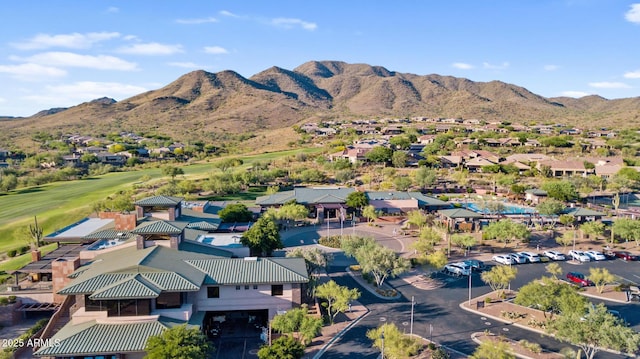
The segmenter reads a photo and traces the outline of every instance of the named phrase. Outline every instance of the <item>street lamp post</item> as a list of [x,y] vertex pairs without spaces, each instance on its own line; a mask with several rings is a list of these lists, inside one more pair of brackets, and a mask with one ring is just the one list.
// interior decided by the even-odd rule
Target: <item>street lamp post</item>
[[471,306],[472,290],[472,272],[471,270],[469,274],[468,289],[468,305]]
[[384,327],[382,328],[381,339],[381,359],[384,359]]
[[412,337],[413,333],[413,329],[414,313],[414,306],[415,302],[414,300],[414,296],[412,296],[411,301],[411,309],[410,326],[410,334]]

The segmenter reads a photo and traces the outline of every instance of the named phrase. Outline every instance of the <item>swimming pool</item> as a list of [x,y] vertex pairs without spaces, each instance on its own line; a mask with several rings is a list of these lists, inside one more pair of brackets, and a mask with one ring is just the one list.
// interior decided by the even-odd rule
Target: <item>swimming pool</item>
[[[536,212],[534,208],[520,206],[503,203],[504,207],[502,211],[498,214],[509,215],[516,215],[535,214]],[[477,213],[488,214],[492,213],[486,208],[483,208],[482,204],[477,203],[473,202],[464,202],[460,204],[464,207]]]

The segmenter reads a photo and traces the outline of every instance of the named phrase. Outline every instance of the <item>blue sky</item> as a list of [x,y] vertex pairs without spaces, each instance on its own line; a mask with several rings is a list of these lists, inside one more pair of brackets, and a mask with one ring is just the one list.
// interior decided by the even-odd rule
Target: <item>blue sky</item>
[[234,70],[247,78],[274,65],[290,70],[310,60],[334,60],[383,66],[392,71],[422,75],[435,74],[463,77],[476,81],[498,80],[522,86],[544,97],[598,95],[611,99],[640,96],[640,1],[604,0],[412,0],[390,2],[353,0],[349,1],[233,1],[193,0],[80,1],[61,0],[57,1],[19,1],[3,7],[0,39],[0,115],[29,116],[43,109],[71,106],[104,96],[122,100],[142,92],[159,88],[194,70],[201,69],[212,72]]

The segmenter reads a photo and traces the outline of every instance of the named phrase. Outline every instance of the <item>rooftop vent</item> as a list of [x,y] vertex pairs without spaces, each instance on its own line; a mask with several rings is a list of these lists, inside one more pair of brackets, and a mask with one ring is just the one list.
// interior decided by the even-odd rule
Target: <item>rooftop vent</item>
[[244,260],[247,261],[257,261],[258,257],[244,257]]

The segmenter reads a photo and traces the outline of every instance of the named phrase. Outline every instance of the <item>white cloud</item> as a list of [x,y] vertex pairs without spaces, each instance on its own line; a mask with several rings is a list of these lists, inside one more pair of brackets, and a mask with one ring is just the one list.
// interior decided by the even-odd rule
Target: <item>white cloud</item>
[[156,43],[146,43],[144,44],[136,44],[124,47],[117,50],[120,53],[140,55],[169,55],[183,52],[181,45],[171,45]]
[[206,17],[208,18],[204,18],[184,19],[178,19],[177,18],[176,23],[190,25],[195,24],[214,23],[219,21],[215,18],[211,17]]
[[238,18],[242,17],[238,15],[226,10],[223,10],[219,12],[219,14],[224,16]]
[[560,94],[563,96],[576,98],[580,98],[586,96],[593,95],[590,93],[579,91],[565,91]]
[[205,53],[212,54],[228,54],[228,50],[225,49],[225,48],[218,46],[207,46],[209,47],[204,47],[204,49]]
[[127,98],[141,93],[148,90],[143,87],[132,85],[119,83],[105,82],[90,82],[79,82],[56,86],[46,86],[40,94],[21,97],[30,101],[57,107],[63,106],[65,107],[77,105],[82,102],[90,101],[102,97],[109,97],[117,99]]
[[545,71],[555,71],[559,69],[559,66],[555,65],[546,65],[543,67]]
[[475,68],[475,66],[466,63],[456,62],[457,63],[453,63],[451,66],[455,68],[465,70],[469,70]]
[[624,83],[618,82],[593,82],[588,84],[590,87],[606,89],[617,89],[630,88],[630,86]]
[[311,22],[307,22],[300,19],[292,18],[275,18],[271,20],[271,24],[275,26],[290,29],[298,26],[306,30],[312,31],[317,29],[317,24]]
[[483,66],[485,69],[498,70],[502,70],[508,68],[510,64],[508,63],[510,62],[504,62],[501,64],[497,65],[491,64],[487,62],[483,62]]
[[57,78],[66,76],[68,74],[65,70],[49,66],[44,66],[39,64],[29,63],[17,65],[0,65],[0,73],[5,73],[15,78],[22,80],[30,81],[43,80],[47,78]]
[[630,22],[638,24],[640,24],[640,3],[634,3],[636,4],[631,4],[631,9],[627,12],[625,14],[625,19]]
[[170,63],[166,63],[170,66],[192,69],[193,68],[203,68],[203,66],[200,66],[192,62],[168,62]]
[[116,32],[94,32],[83,34],[77,33],[53,35],[45,34],[39,34],[23,43],[13,43],[12,46],[22,50],[47,49],[45,48],[58,47],[80,49],[90,48],[95,43],[120,37],[120,33]]
[[119,8],[112,6],[107,8],[107,13],[117,13],[119,12]]
[[625,79],[626,78],[635,79],[640,79],[640,70],[635,70],[637,71],[628,72],[624,74]]
[[0,97],[0,103],[4,103],[7,102],[7,99]]
[[102,70],[111,70],[130,71],[137,70],[137,64],[123,60],[117,57],[102,55],[93,56],[91,55],[83,55],[67,52],[45,52],[27,58],[25,62],[62,67],[75,67],[88,68]]

